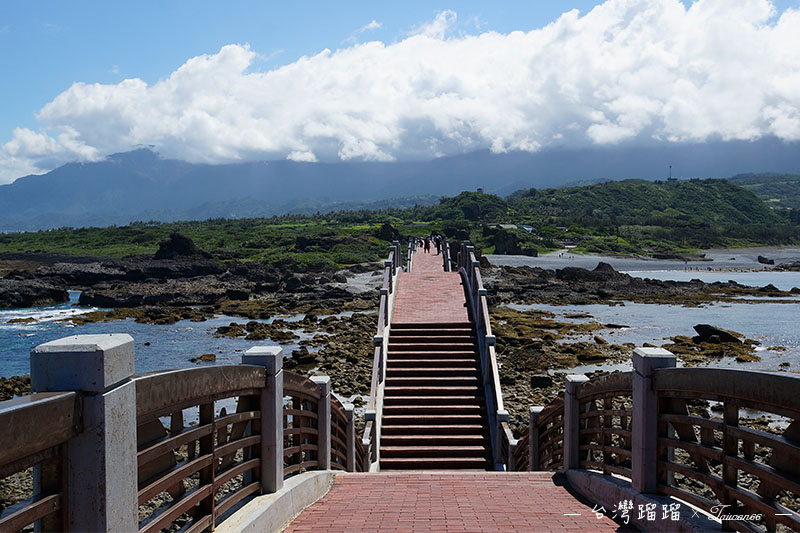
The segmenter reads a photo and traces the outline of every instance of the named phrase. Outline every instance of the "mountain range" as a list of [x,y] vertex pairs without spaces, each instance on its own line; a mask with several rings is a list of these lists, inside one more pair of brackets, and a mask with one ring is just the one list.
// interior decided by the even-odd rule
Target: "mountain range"
[[436,202],[437,197],[479,188],[504,196],[520,188],[540,188],[627,178],[664,179],[670,174],[682,177],[722,177],[751,172],[800,172],[800,142],[786,143],[772,137],[751,142],[659,143],[648,146],[619,146],[578,149],[560,148],[535,153],[517,152],[502,154],[480,151],[421,162],[359,162],[307,163],[288,161],[264,161],[217,165],[201,164],[165,159],[147,148],[115,154],[100,162],[66,164],[47,173],[22,177],[9,184],[0,186],[0,231],[26,231],[64,227],[121,225],[136,220],[172,221],[251,217],[348,209],[398,207]]

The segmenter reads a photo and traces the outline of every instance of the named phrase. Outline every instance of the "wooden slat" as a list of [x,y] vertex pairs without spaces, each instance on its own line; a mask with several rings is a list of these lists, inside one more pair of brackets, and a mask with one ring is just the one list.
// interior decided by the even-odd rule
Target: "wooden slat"
[[260,491],[260,481],[255,481],[231,493],[227,496],[219,501],[216,505],[217,516],[224,514],[229,509],[245,498]]
[[175,502],[165,510],[154,518],[141,526],[139,530],[140,533],[147,533],[155,531],[159,531],[167,526],[184,513],[193,507],[199,502],[205,498],[213,495],[212,489],[212,485],[204,485],[189,491],[179,500]]
[[757,494],[747,489],[740,487],[734,487],[726,486],[725,489],[729,496],[740,501],[750,508],[756,509],[765,515],[772,516],[778,514],[788,514],[791,516],[774,516],[777,521],[786,525],[796,531],[800,530],[800,516],[795,512],[783,506],[777,502],[766,500]]
[[56,457],[60,454],[61,446],[56,446],[39,452],[29,455],[18,460],[4,465],[0,467],[0,479],[2,479],[32,467],[44,461],[52,459]]
[[227,365],[225,366],[213,366],[176,370],[138,376],[134,378],[136,385],[137,418],[155,412],[170,408],[179,405],[207,403],[207,398],[219,395],[239,396],[233,392],[247,389],[258,390],[265,386],[266,375],[263,367],[248,365]]
[[59,511],[62,505],[62,493],[45,496],[35,501],[25,501],[4,510],[0,511],[0,531],[18,531],[39,520],[52,513]]
[[4,430],[0,432],[0,465],[11,463],[61,444],[76,435],[80,421],[76,415],[78,398],[75,392],[53,392],[32,394],[0,402],[0,428],[13,428],[13,431]]
[[138,504],[142,505],[156,495],[166,490],[177,482],[189,476],[212,463],[212,456],[205,455],[188,462],[181,462],[171,469],[165,472],[155,480],[143,487],[138,492]]
[[771,448],[783,458],[796,464],[800,462],[800,446],[797,446],[781,436],[760,430],[743,427],[729,427],[728,431],[731,436],[736,438],[755,442],[763,446]]
[[215,450],[215,455],[219,457],[224,456],[237,450],[258,444],[261,442],[261,435],[255,435],[236,440],[218,447]]
[[318,420],[318,415],[312,411],[296,409],[284,409],[284,415],[288,415],[293,417],[310,419],[311,420]]
[[691,415],[669,414],[659,414],[658,418],[660,422],[667,422],[675,424],[687,424],[696,425],[703,428],[712,429],[721,431],[724,424],[721,420],[710,419]]
[[183,432],[169,436],[145,448],[137,453],[137,462],[139,468],[169,451],[174,450],[187,443],[211,434],[213,428],[211,424],[207,424],[200,426],[185,430]]
[[658,447],[671,447],[680,448],[690,452],[697,453],[703,457],[722,462],[724,454],[721,450],[700,444],[676,439],[672,439],[660,437],[658,440]]
[[783,489],[793,492],[796,496],[800,496],[800,480],[793,480],[771,466],[753,461],[749,461],[735,457],[728,457],[725,459],[731,464],[739,469],[779,486]]
[[284,477],[285,477],[290,474],[298,472],[301,470],[302,466],[301,464],[291,464],[293,465],[288,465],[284,467]]
[[260,457],[246,461],[236,463],[224,471],[218,473],[215,479],[215,488],[218,489],[226,483],[237,476],[249,470],[255,470],[260,469]]
[[212,517],[208,515],[198,518],[194,520],[189,528],[181,531],[184,533],[197,533],[206,530],[212,523]]
[[248,421],[260,419],[261,414],[260,411],[243,411],[217,418],[215,423],[218,428],[225,425],[230,425]]
[[632,417],[632,410],[620,409],[601,409],[599,410],[583,411],[579,413],[579,419],[595,418],[601,416],[617,416]]
[[631,457],[631,451],[626,449],[613,446],[604,445],[598,444],[588,444],[579,446],[580,451],[585,451],[589,450],[613,453],[619,456],[626,457]]
[[581,429],[580,428],[579,433],[581,436],[595,434],[599,435],[604,433],[609,434],[618,435],[627,438],[632,438],[632,434],[631,430],[624,429],[615,427],[602,427],[598,426],[594,427]]
[[723,485],[723,481],[720,477],[713,474],[708,474],[700,472],[688,466],[672,462],[664,461],[658,461],[658,468],[664,470],[671,471],[700,482],[707,485],[716,492],[720,491]]

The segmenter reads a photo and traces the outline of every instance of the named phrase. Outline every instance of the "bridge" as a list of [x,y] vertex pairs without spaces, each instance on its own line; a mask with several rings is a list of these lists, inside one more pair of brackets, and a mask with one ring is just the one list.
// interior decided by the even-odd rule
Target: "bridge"
[[422,252],[411,241],[405,250],[395,241],[383,266],[370,396],[360,425],[354,406],[339,401],[327,376],[306,377],[283,370],[280,346],[250,348],[239,365],[206,367],[135,375],[133,341],[129,335],[74,336],[37,346],[31,353],[31,395],[0,403],[0,488],[32,479],[33,490],[0,509],[0,531],[27,531],[32,524],[40,531],[282,531],[561,531],[566,529],[676,531],[800,529],[800,377],[794,374],[707,368],[677,368],[674,356],[665,350],[640,348],[633,352],[633,370],[589,379],[581,375],[568,375],[564,394],[546,406],[531,406],[527,430],[515,438],[505,409],[486,292],[474,250],[468,243],[444,246],[441,254]]

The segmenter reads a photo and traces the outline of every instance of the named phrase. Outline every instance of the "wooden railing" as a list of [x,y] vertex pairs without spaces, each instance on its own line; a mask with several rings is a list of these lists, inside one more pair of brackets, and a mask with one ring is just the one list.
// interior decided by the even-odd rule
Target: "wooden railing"
[[41,520],[41,530],[46,531],[63,531],[67,522],[64,502],[69,491],[64,465],[67,442],[81,431],[81,421],[77,394],[73,392],[54,392],[22,397],[0,403],[0,481],[15,477],[18,483],[23,476],[35,476],[34,467],[38,470],[37,491],[26,494],[23,500],[0,511],[0,531],[19,531]]
[[[264,369],[252,366],[221,366],[158,373],[134,377],[136,385],[138,488],[140,532],[160,531],[182,517],[185,522],[191,522],[191,530],[201,530],[215,525],[219,517],[242,499],[259,491],[259,451],[261,440],[259,422],[258,398],[265,385]],[[227,407],[217,408],[217,402],[234,401],[234,412],[229,415]],[[163,419],[168,420],[168,429],[164,427]]]
[[582,384],[577,393],[579,416],[579,467],[597,470],[607,474],[615,473],[630,478],[631,468],[632,372],[624,372],[605,375]]
[[[629,478],[633,487],[642,492],[666,494],[693,505],[722,521],[723,529],[744,531],[763,530],[774,531],[779,524],[800,531],[800,375],[711,368],[675,368],[675,358],[665,350],[637,350],[634,355],[634,372],[613,373],[584,382],[569,375],[566,398],[570,398],[570,379],[575,383],[573,400],[558,398],[544,408],[532,408],[528,432],[518,443],[514,463],[516,470],[551,470],[566,467],[565,458],[573,449],[579,459],[573,467]],[[574,409],[577,422],[577,435],[569,430],[565,415],[566,409]],[[657,364],[649,361],[647,357],[656,357]]]
[[504,408],[495,349],[496,340],[492,332],[488,307],[487,292],[483,285],[480,270],[480,264],[476,257],[473,246],[469,243],[464,242],[458,255],[457,266],[465,287],[470,317],[475,326],[480,356],[484,391],[495,465],[499,468],[509,468],[509,462],[513,457],[513,449],[518,445],[508,426],[508,414]]
[[[156,531],[171,527],[187,531],[212,530],[229,516],[247,497],[281,490],[284,478],[312,469],[359,470],[364,463],[364,450],[356,438],[352,404],[341,404],[331,393],[328,376],[305,377],[282,370],[282,350],[277,347],[259,347],[248,350],[243,359],[254,364],[215,366],[131,375],[114,382],[112,398],[107,392],[79,391],[38,393],[0,403],[0,481],[34,483],[36,493],[0,512],[0,531],[18,531],[34,524],[43,531],[128,530]],[[102,337],[102,348],[96,344],[98,336],[74,337],[52,342],[45,353],[56,353],[63,346],[77,360],[76,351],[85,350],[94,361],[112,361],[118,365],[133,367],[132,339],[127,335]],[[37,386],[59,386],[51,372]],[[64,380],[74,379],[75,371],[61,373]]]
[[[658,491],[688,502],[716,515],[721,506],[725,506],[723,515],[763,515],[763,521],[741,520],[723,521],[723,526],[730,529],[747,530],[759,525],[773,532],[779,523],[796,531],[800,530],[800,394],[800,376],[777,373],[748,372],[730,369],[696,368],[666,368],[655,370],[653,377],[653,388],[659,397],[658,426]],[[721,417],[712,417],[705,406],[698,406],[698,400],[712,402],[712,410],[721,411]],[[757,427],[753,422],[765,413],[774,423]],[[776,424],[783,429],[771,430]]]
[[[365,413],[365,426],[361,442],[363,450],[361,467],[365,472],[376,468],[379,460],[380,438],[380,430],[383,406],[383,394],[386,371],[386,362],[391,321],[398,270],[402,269],[402,252],[399,242],[394,242],[390,249],[388,258],[384,263],[384,273],[379,302],[377,332],[373,339],[374,349],[370,394]],[[408,270],[412,268],[413,245],[409,249]]]
[[563,467],[564,409],[564,399],[559,397],[542,410],[535,425],[531,425],[533,431],[529,433],[529,446],[535,446],[539,453],[528,453],[533,456],[533,461],[529,461],[529,467],[533,470],[552,470]]

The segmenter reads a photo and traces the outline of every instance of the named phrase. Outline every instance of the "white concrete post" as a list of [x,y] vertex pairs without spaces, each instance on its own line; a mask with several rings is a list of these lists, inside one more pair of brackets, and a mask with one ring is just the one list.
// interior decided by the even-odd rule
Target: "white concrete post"
[[369,473],[372,463],[379,461],[379,438],[377,430],[377,411],[373,409],[367,409],[364,416],[365,420],[365,428],[372,422],[372,430],[370,434],[364,434],[362,442],[366,452],[365,457],[364,471]]
[[68,443],[66,475],[69,491],[65,529],[73,531],[134,531],[138,529],[136,400],[135,383],[129,379],[134,374],[134,345],[132,337],[126,334],[78,335],[52,341],[35,347],[31,353],[31,387],[33,392],[78,391],[82,399],[83,431]]
[[346,440],[347,450],[346,469],[348,472],[352,472],[356,471],[356,437],[354,411],[354,405],[350,403],[344,403],[343,406],[347,421]]
[[581,384],[589,381],[587,376],[580,374],[573,374],[566,377],[566,387],[564,401],[564,412],[563,423],[564,427],[563,444],[563,466],[565,469],[578,468],[580,459],[579,448],[579,406],[577,398],[577,393]]
[[498,465],[503,463],[503,438],[502,424],[503,422],[508,423],[509,419],[509,413],[505,410],[497,410],[496,414],[495,425],[495,464]]
[[284,443],[283,412],[283,349],[279,346],[256,346],[247,350],[242,357],[242,363],[265,367],[266,373],[266,379],[265,386],[260,395],[261,427],[261,445],[260,449],[261,463],[261,490],[263,495],[281,490],[283,486],[283,459]]
[[544,408],[540,406],[530,406],[529,411],[528,450],[529,454],[528,459],[528,471],[539,471],[539,433],[537,425],[539,417]]
[[318,407],[318,443],[318,467],[322,470],[330,470],[331,466],[331,380],[329,376],[314,376],[309,379],[316,384],[320,391],[320,401]]
[[657,492],[658,430],[657,420],[658,410],[658,396],[652,388],[652,375],[654,370],[660,368],[671,368],[676,366],[676,357],[664,348],[635,348],[633,355],[632,395],[633,407],[631,424],[632,434],[632,487],[640,493],[653,493]]

